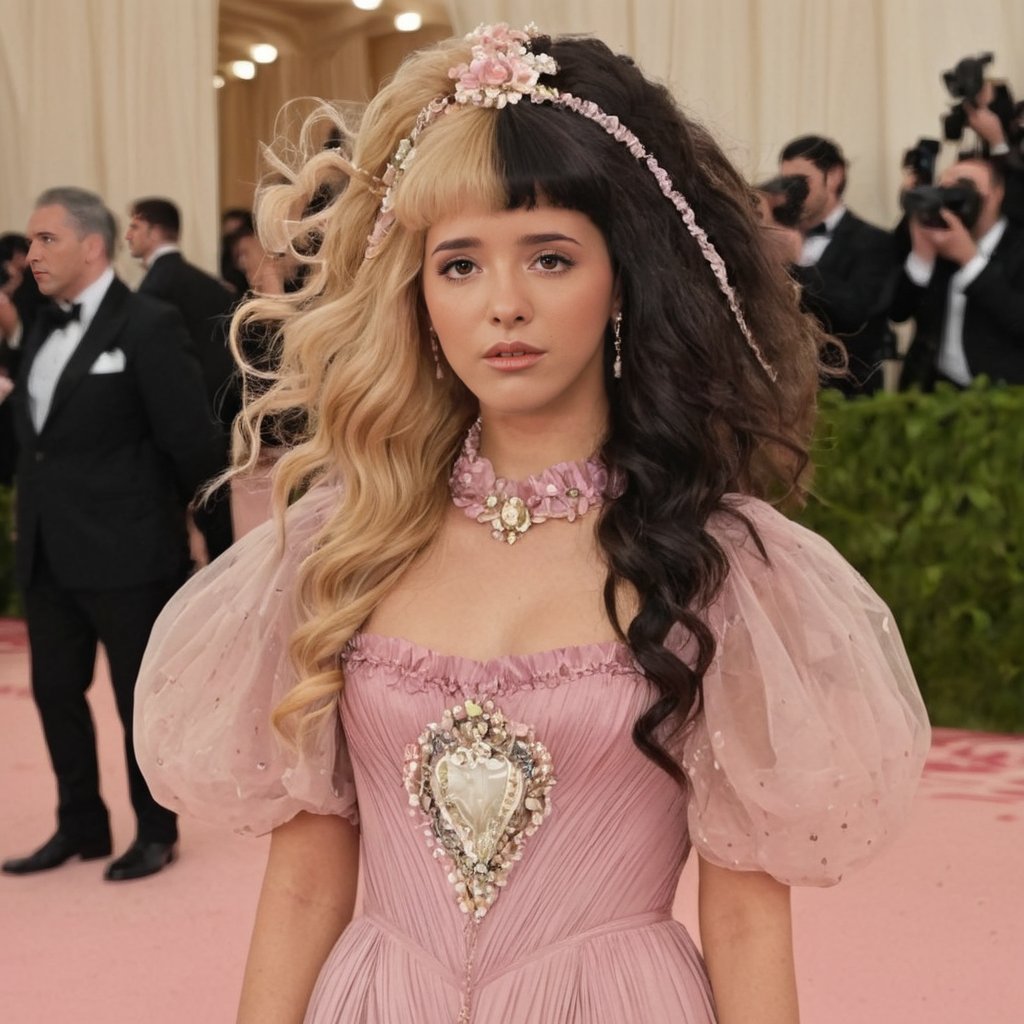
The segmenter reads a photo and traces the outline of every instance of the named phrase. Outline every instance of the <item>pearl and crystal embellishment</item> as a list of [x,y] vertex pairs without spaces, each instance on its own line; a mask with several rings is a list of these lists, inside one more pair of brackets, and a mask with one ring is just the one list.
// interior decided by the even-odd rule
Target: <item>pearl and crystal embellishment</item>
[[550,791],[555,782],[550,756],[528,726],[507,721],[491,700],[468,700],[444,712],[439,722],[428,725],[415,744],[406,747],[404,777],[411,813],[421,812],[426,818],[425,837],[446,871],[460,907],[473,920],[482,920],[507,882],[510,870],[521,858],[525,839],[536,831],[550,810]]
[[595,458],[580,462],[561,463],[522,481],[512,481],[496,476],[490,461],[478,454],[481,424],[477,419],[467,436],[462,451],[454,466],[450,482],[453,503],[478,523],[490,525],[493,538],[512,545],[533,526],[552,518],[563,518],[570,522],[600,506],[609,487],[609,474],[602,462]]
[[492,534],[496,539],[505,541],[509,544],[515,543],[519,536],[527,531],[533,523],[533,519],[525,502],[519,497],[501,497],[492,493],[484,499],[484,511],[477,516],[478,522],[492,524]]

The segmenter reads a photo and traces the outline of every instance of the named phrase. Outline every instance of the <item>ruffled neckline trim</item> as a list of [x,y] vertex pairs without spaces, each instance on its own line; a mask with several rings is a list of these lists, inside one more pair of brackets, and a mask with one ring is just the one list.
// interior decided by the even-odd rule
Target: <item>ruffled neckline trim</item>
[[448,692],[474,692],[497,695],[514,690],[556,686],[584,677],[602,675],[642,675],[628,647],[616,640],[561,647],[532,653],[506,655],[482,661],[458,655],[443,653],[400,637],[360,632],[348,642],[342,658],[347,667],[359,666],[396,672],[416,689],[440,688]]

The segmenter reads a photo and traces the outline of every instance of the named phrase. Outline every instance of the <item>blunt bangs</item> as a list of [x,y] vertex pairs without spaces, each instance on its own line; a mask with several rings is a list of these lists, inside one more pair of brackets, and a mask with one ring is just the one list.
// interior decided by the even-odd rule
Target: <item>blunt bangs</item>
[[498,169],[495,146],[496,111],[471,107],[452,108],[426,129],[415,144],[415,153],[394,193],[394,213],[400,226],[410,232],[422,231],[441,220],[468,209],[484,209],[495,213],[507,207],[506,188]]
[[611,175],[621,174],[623,155],[616,151],[617,144],[603,144],[602,132],[573,113],[525,102],[499,110],[470,107],[454,107],[424,131],[415,144],[416,153],[393,196],[396,219],[406,231],[422,231],[439,221],[466,209],[483,209],[493,212],[533,207],[543,203],[584,213],[609,238],[617,189]]
[[547,104],[533,104],[525,101],[501,111],[497,121],[496,142],[499,163],[502,169],[508,209],[531,208],[542,202],[586,214],[609,239],[615,187],[609,175],[623,173],[613,146],[603,144],[602,131],[572,112],[560,110]]

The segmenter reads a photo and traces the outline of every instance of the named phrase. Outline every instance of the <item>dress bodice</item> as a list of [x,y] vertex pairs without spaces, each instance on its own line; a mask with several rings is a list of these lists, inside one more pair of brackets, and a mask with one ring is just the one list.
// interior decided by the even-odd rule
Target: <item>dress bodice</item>
[[[650,687],[635,669],[627,648],[611,642],[480,662],[439,654],[404,640],[364,634],[355,638],[345,658],[346,678],[342,715],[359,799],[363,863],[363,895],[365,912],[382,918],[427,948],[444,950],[454,972],[462,961],[461,936],[466,917],[457,905],[445,870],[433,857],[423,834],[423,814],[410,808],[402,784],[402,753],[426,725],[463,700],[491,697],[507,718],[530,725],[549,751],[557,779],[549,819],[525,843],[523,856],[481,926],[478,950],[479,970],[590,931],[653,913],[668,918],[678,878],[688,850],[685,797],[678,784],[640,753],[630,737],[633,723],[650,702]],[[551,913],[569,891],[580,893],[570,912]],[[513,934],[500,923],[511,913],[518,925]]]

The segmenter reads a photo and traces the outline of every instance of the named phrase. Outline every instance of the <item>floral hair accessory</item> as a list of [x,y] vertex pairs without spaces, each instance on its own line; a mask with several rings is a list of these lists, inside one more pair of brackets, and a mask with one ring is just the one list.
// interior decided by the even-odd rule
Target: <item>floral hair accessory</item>
[[539,82],[540,75],[556,75],[559,66],[550,55],[533,53],[526,47],[540,32],[532,22],[520,31],[502,23],[490,26],[481,25],[465,39],[472,44],[471,60],[450,69],[448,76],[456,81],[454,94],[439,96],[421,110],[408,137],[401,140],[382,178],[385,191],[364,257],[368,260],[376,257],[395,219],[392,207],[393,193],[414,155],[416,138],[436,119],[461,104],[501,109],[526,97],[535,104],[549,103],[590,120],[623,146],[650,171],[664,197],[674,206],[687,230],[697,244],[718,285],[749,348],[764,372],[774,382],[779,376],[753,336],[728,275],[724,259],[697,220],[688,200],[675,188],[669,175],[633,132],[616,117],[603,111],[598,105]]
[[474,43],[471,61],[452,68],[448,76],[456,81],[455,101],[460,104],[500,108],[509,103],[515,104],[524,96],[534,96],[538,91],[538,79],[541,74],[553,75],[559,70],[551,55],[530,53],[525,44],[538,34],[536,26],[531,23],[523,30],[511,29],[506,23],[491,26],[482,26],[466,38]]

